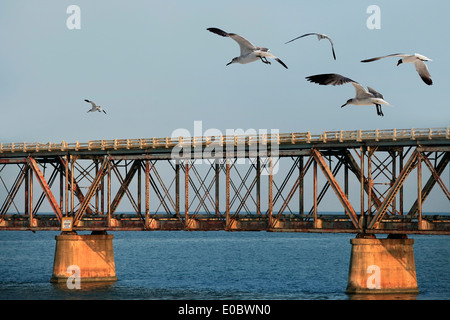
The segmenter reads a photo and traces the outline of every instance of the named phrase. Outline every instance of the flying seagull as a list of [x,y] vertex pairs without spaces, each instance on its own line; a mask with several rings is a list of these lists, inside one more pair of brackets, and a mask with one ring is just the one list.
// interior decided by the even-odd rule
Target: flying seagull
[[293,39],[285,43],[286,44],[298,39],[308,36],[312,35],[316,35],[317,36],[319,41],[323,39],[328,39],[331,45],[332,51],[332,53],[335,61],[336,59],[336,54],[335,56],[334,46],[332,41],[331,38],[324,34],[316,33],[308,33]]
[[92,108],[87,112],[94,112],[96,111],[101,112],[101,111],[105,113],[106,115],[106,112],[99,106],[98,106],[92,101],[86,99],[83,101],[85,101],[91,104],[92,106]]
[[341,108],[348,104],[359,105],[370,105],[374,104],[377,109],[377,115],[384,116],[381,107],[382,104],[389,106],[392,106],[387,102],[385,101],[383,95],[376,91],[372,88],[368,87],[368,91],[361,85],[357,82],[353,80],[338,74],[321,74],[305,77],[308,81],[322,85],[342,85],[347,83],[351,83],[354,87],[356,92],[355,98],[349,99]]
[[432,61],[432,60],[420,54],[416,53],[413,55],[403,54],[397,53],[399,54],[392,54],[384,56],[363,60],[360,62],[370,62],[378,60],[383,58],[390,57],[402,57],[402,59],[398,60],[397,66],[403,63],[414,63],[416,69],[423,81],[428,85],[432,85],[432,81],[431,76],[426,65],[423,61]]
[[238,43],[240,47],[240,56],[234,58],[227,65],[234,63],[244,64],[256,61],[259,59],[266,64],[272,64],[266,59],[269,58],[274,59],[287,69],[289,68],[277,57],[270,53],[268,48],[259,47],[255,46],[242,36],[232,33],[228,33],[220,29],[216,28],[207,28],[207,30],[211,32],[219,35],[225,37],[230,37]]

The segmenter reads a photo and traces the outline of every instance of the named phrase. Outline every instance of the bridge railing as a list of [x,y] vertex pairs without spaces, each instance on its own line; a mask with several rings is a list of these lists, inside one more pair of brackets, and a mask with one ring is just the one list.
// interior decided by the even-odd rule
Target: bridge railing
[[208,136],[152,138],[134,139],[93,140],[86,142],[65,142],[67,141],[41,143],[37,142],[33,143],[0,143],[0,153],[30,152],[61,151],[98,150],[140,149],[172,148],[178,145],[184,147],[189,146],[193,147],[215,145],[227,146],[231,145],[274,144],[305,144],[335,142],[390,141],[402,140],[433,139],[450,139],[450,127],[444,128],[425,128],[373,130],[337,131],[325,131],[321,134],[312,134],[309,132],[297,133],[265,134],[243,135]]

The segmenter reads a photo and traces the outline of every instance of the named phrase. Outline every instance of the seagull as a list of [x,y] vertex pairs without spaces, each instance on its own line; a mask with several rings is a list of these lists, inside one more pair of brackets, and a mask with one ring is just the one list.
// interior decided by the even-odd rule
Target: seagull
[[287,69],[289,68],[277,57],[270,53],[268,48],[259,47],[255,46],[246,39],[238,34],[232,33],[228,33],[220,29],[216,28],[207,28],[207,30],[211,32],[219,35],[225,37],[230,37],[238,43],[240,47],[240,56],[232,59],[232,61],[227,64],[227,66],[233,63],[237,63],[244,64],[256,61],[259,59],[266,64],[272,64],[266,59],[269,58],[274,59]]
[[402,57],[402,59],[398,60],[397,66],[403,63],[414,63],[416,69],[423,81],[428,85],[432,85],[432,81],[431,76],[426,65],[425,65],[424,61],[432,61],[432,60],[420,54],[416,53],[412,55],[398,53],[364,60],[360,62],[370,62],[378,60],[383,58],[390,57]]
[[293,39],[285,43],[286,44],[298,39],[299,39],[306,36],[315,35],[317,36],[319,41],[323,39],[328,39],[331,45],[332,51],[332,53],[335,61],[336,59],[336,54],[335,56],[334,46],[332,41],[331,38],[324,34],[318,33],[308,33]]
[[106,115],[106,112],[99,106],[98,106],[92,101],[86,99],[83,101],[85,101],[91,104],[92,106],[92,108],[87,112],[94,112],[96,111],[101,112],[101,111],[105,113]]
[[392,106],[387,102],[385,101],[383,95],[378,92],[372,88],[368,86],[368,91],[361,85],[357,82],[353,80],[338,74],[321,74],[305,77],[308,81],[322,85],[340,85],[350,83],[354,86],[356,93],[355,98],[349,99],[341,108],[348,104],[359,105],[370,105],[374,104],[377,109],[377,115],[384,116],[381,107],[382,104],[389,106]]

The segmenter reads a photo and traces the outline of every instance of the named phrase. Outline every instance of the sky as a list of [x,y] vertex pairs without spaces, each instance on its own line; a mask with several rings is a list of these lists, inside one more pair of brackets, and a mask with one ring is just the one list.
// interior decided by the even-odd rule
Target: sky
[[[228,130],[277,130],[281,133],[308,132],[319,135],[322,131],[425,128],[446,127],[450,125],[450,101],[446,98],[450,87],[450,66],[447,62],[450,49],[448,40],[450,1],[363,1],[357,0],[335,1],[266,0],[252,1],[188,1],[174,0],[164,1],[2,0],[0,4],[0,38],[2,42],[0,53],[0,101],[1,111],[0,142],[87,142],[91,140],[169,137],[180,130],[194,134],[194,121],[201,121],[201,132],[214,129],[224,133]],[[384,117],[377,116],[374,106],[340,106],[356,94],[352,85],[320,86],[306,81],[305,77],[322,73],[338,73],[379,91],[393,107],[383,107]],[[288,70],[274,61],[270,66],[258,61],[244,65],[225,65],[239,54],[239,47],[232,39],[222,37],[207,31],[210,26],[241,35],[257,46],[267,47],[287,65]],[[393,53],[419,53],[431,59],[428,65],[434,84],[430,87],[422,81],[411,64],[397,66],[397,57],[363,64],[361,60]],[[290,40],[310,31],[327,34],[334,42],[337,60],[332,59],[330,43],[308,36],[285,45]],[[90,106],[84,99],[93,100],[108,113],[88,113]],[[72,4],[79,7],[79,16],[67,10]],[[79,29],[69,28],[75,21],[79,22]],[[367,11],[375,5],[380,11]]]
[[[194,121],[201,121],[203,131],[213,128],[224,132],[228,129],[277,129],[281,133],[310,131],[314,134],[338,130],[447,127],[450,122],[449,100],[445,98],[450,84],[448,57],[450,45],[446,40],[450,24],[448,17],[450,5],[447,1],[432,1],[425,5],[418,1],[255,1],[62,1],[58,0],[28,1],[5,0],[0,3],[0,32],[3,48],[0,52],[0,104],[2,108],[1,142],[86,142],[90,140],[163,137],[170,136],[176,129],[186,129],[194,135]],[[351,85],[321,87],[306,81],[305,77],[320,73],[339,73],[382,93],[393,108],[383,107],[385,117],[379,117],[372,106],[339,107],[356,93]],[[207,31],[207,27],[215,27],[244,36],[255,45],[267,47],[287,65],[289,70],[274,62],[268,66],[259,61],[244,65],[236,64],[225,66],[234,57],[239,55],[239,47],[232,39],[221,37]],[[397,57],[364,64],[359,60],[398,52],[423,54],[433,60],[427,63],[434,83],[431,87],[423,83],[412,65],[396,66]],[[334,41],[337,60],[332,59],[330,43],[308,36],[285,45],[288,40],[309,32],[327,33]],[[73,15],[66,11],[70,5],[78,5],[80,29],[68,29],[67,22]],[[367,24],[374,16],[366,11],[372,4],[379,7],[379,29],[370,29]],[[87,113],[91,106],[84,99],[92,100],[103,107],[107,113]]]

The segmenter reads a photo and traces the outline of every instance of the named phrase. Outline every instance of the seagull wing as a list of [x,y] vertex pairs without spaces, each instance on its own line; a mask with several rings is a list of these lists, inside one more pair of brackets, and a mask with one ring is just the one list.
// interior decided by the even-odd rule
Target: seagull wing
[[309,76],[305,78],[311,82],[317,83],[321,85],[342,85],[347,83],[351,83],[355,89],[355,98],[360,99],[366,98],[370,95],[368,91],[361,85],[357,82],[351,79],[338,74],[318,74],[320,75]]
[[425,56],[418,53],[415,53],[414,56],[423,61],[432,61],[432,59],[428,58]]
[[90,103],[92,106],[92,108],[96,108],[97,106],[94,102],[86,99],[83,101]]
[[286,44],[295,40],[308,36],[312,35],[316,35],[320,41],[322,39],[327,39],[330,43],[331,44],[332,52],[334,58],[336,61],[336,56],[335,54],[333,41],[327,35],[318,33],[308,33],[303,35],[302,35],[289,41],[284,44]]
[[350,83],[354,86],[355,90],[355,98],[358,99],[363,99],[369,97],[367,96],[371,96],[369,92],[361,85],[358,83],[353,81],[353,82]]
[[[336,55],[335,53],[333,41],[327,36],[323,35],[324,37],[324,38],[328,39],[331,45],[333,57],[334,57],[334,60],[336,60]],[[319,40],[321,39],[320,37]]]
[[286,44],[298,39],[308,36],[313,35],[317,35],[317,33],[306,33],[308,34],[304,34],[289,41],[284,44]]
[[370,87],[368,87],[368,90],[371,95],[375,98],[379,99],[377,105],[381,107],[381,104],[391,107],[394,107],[388,103],[388,102],[384,100],[384,98],[382,94],[378,92],[374,89]]
[[382,94],[378,92],[374,89],[370,87],[368,87],[369,94],[370,92],[375,98],[379,98],[384,99],[383,95]]
[[[255,54],[260,57],[264,57],[272,59],[276,61],[286,68],[287,70],[288,68],[285,63],[280,60],[282,59],[280,59],[274,55],[267,51],[262,50],[262,51],[258,49],[259,50],[255,51]],[[262,49],[264,49],[263,47]]]
[[378,60],[389,57],[405,57],[410,56],[407,54],[398,53],[396,54],[392,54],[384,56],[377,57],[363,60],[360,61],[365,63],[367,62],[370,62]]
[[[228,33],[220,29],[216,28],[208,28],[207,30],[214,33],[224,37],[229,37],[236,41],[239,44],[240,48],[241,55],[245,55],[255,50],[256,48],[252,43],[243,37],[237,34],[232,33]],[[263,49],[265,48],[261,48],[259,49]]]
[[228,37],[228,33],[218,28],[210,27],[212,28],[207,28],[207,30],[211,32],[219,35],[224,37]]
[[[237,34],[231,33],[228,36],[234,40],[239,44],[240,48],[240,53],[241,55],[245,55],[250,53],[257,49],[253,44],[243,37]],[[265,51],[269,51],[268,50],[267,48],[259,48],[259,50]]]
[[334,59],[335,61],[336,59],[336,57],[334,49],[334,45],[332,39],[326,35],[325,34],[315,33],[317,36],[319,40],[326,39],[330,42],[331,46]]
[[431,76],[426,65],[423,61],[419,60],[416,60],[414,63],[416,69],[423,81],[428,85],[432,85],[432,84]]
[[274,58],[274,59],[287,69],[289,68],[284,64],[286,63],[284,63],[278,58]]
[[338,74],[317,74],[319,75],[315,75],[306,77],[307,80],[311,82],[316,83],[320,85],[340,85],[351,82],[352,83],[358,83],[351,79]]

